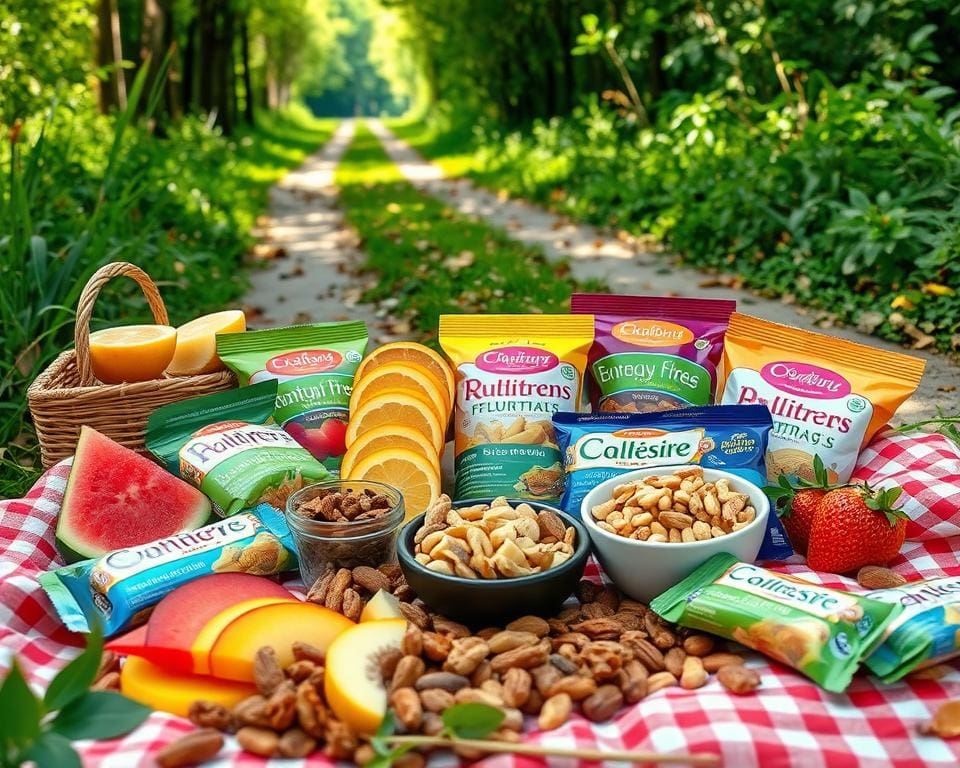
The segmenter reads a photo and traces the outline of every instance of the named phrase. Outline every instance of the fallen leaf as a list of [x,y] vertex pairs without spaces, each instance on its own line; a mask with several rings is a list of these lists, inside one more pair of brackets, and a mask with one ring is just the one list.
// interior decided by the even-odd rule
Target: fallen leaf
[[891,302],[890,306],[894,309],[901,309],[910,310],[915,308],[914,303],[905,295],[902,294],[895,297]]
[[939,296],[949,296],[954,294],[955,290],[951,287],[946,285],[931,282],[923,285],[922,290],[928,293]]
[[938,736],[942,738],[952,738],[960,736],[960,700],[954,700],[943,703],[935,713],[932,720],[921,724],[919,728],[920,734]]
[[947,385],[938,387],[938,391],[941,392],[948,393],[955,392],[958,388],[954,385]]

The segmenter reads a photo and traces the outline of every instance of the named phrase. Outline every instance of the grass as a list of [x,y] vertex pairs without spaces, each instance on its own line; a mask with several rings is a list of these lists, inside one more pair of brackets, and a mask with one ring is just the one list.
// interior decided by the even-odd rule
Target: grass
[[[133,106],[127,114],[109,118],[82,111],[61,111],[40,124],[28,124],[20,138],[0,160],[0,378],[0,498],[21,496],[40,472],[38,449],[25,404],[28,384],[62,350],[72,345],[74,307],[87,278],[107,261],[127,260],[141,265],[158,281],[173,324],[231,305],[244,294],[252,228],[267,205],[269,187],[331,136],[336,121],[315,119],[303,109],[261,115],[257,126],[228,138],[208,128],[200,118],[188,117],[160,140],[132,122]],[[120,281],[103,292],[96,305],[94,329],[115,323],[151,322],[141,295],[130,282]]]
[[422,155],[428,158],[441,167],[447,177],[454,178],[465,176],[473,176],[482,170],[473,146],[473,137],[466,128],[444,131],[437,128],[436,124],[427,121],[404,118],[397,118],[386,122],[391,131],[409,144]]
[[365,269],[377,273],[380,279],[364,296],[365,302],[396,301],[393,316],[408,321],[421,339],[436,346],[437,315],[448,313],[518,313],[567,312],[570,293],[576,289],[603,290],[599,284],[579,285],[572,279],[567,261],[548,261],[541,250],[512,241],[505,232],[488,226],[477,218],[460,214],[405,182],[374,135],[362,124],[336,172],[336,182],[340,189],[340,203],[350,224],[357,230],[366,253]]

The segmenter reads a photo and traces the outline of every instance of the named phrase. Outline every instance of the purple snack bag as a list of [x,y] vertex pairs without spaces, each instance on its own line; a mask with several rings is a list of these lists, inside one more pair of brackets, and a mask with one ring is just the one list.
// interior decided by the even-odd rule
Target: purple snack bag
[[716,385],[718,364],[722,356],[723,341],[730,316],[736,309],[736,301],[693,298],[628,296],[603,294],[574,294],[571,298],[571,312],[595,314],[595,339],[589,354],[591,402],[595,411],[644,413],[713,403]]

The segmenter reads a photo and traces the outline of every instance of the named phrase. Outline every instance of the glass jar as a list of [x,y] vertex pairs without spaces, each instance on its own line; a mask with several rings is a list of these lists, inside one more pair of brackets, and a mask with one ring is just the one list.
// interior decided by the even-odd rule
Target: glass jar
[[[396,549],[399,530],[404,521],[404,501],[399,490],[383,483],[336,479],[308,485],[290,495],[287,501],[285,516],[298,553],[300,572],[307,590],[330,565],[334,568],[352,568],[362,565],[376,567],[383,564],[397,562]],[[311,518],[295,511],[304,503],[330,492],[361,495],[365,493],[385,496],[391,504],[383,515],[373,518],[345,521],[328,521],[322,518]]]

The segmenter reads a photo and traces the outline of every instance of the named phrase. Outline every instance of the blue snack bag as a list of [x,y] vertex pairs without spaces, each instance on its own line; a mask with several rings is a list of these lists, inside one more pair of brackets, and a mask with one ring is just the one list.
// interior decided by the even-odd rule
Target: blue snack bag
[[[731,472],[760,487],[766,486],[765,454],[772,421],[769,410],[764,405],[725,405],[688,408],[648,413],[557,413],[552,419],[565,470],[565,490],[560,506],[569,514],[579,515],[582,500],[590,490],[608,479],[633,470],[680,464],[694,464]],[[771,509],[766,536],[758,557],[763,560],[781,560],[793,555],[793,550],[775,513]]]
[[40,574],[39,581],[67,630],[88,633],[98,622],[108,637],[143,622],[157,603],[178,586],[211,573],[240,572],[260,576],[274,575],[297,567],[297,555],[283,512],[263,503],[255,508],[212,523],[193,531],[182,532],[138,546],[114,550],[99,558],[82,561]]

